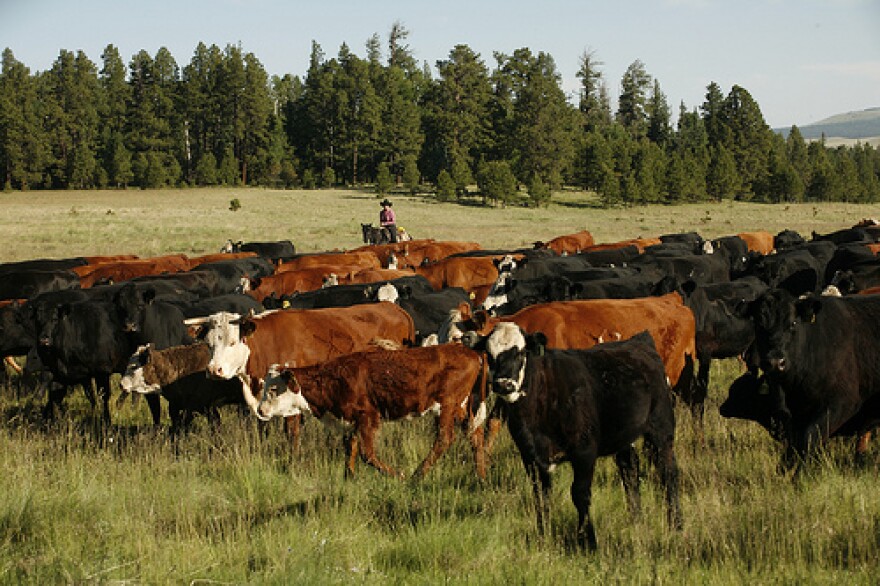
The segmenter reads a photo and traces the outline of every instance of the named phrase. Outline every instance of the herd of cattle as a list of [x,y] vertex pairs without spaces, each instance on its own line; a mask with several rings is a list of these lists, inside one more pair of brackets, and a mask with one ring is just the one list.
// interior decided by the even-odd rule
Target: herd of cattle
[[233,251],[192,258],[182,255],[141,258],[131,256],[46,259],[0,264],[0,349],[8,376],[49,389],[43,418],[58,417],[68,390],[80,384],[110,425],[110,376],[122,373],[121,388],[145,395],[155,424],[161,424],[161,396],[166,399],[173,432],[185,429],[197,412],[213,418],[224,404],[245,404],[261,421],[282,416],[295,442],[303,414],[346,426],[346,471],[353,474],[358,457],[386,474],[399,474],[375,454],[374,441],[382,421],[434,413],[437,418],[435,443],[415,474],[424,476],[452,442],[457,425],[464,428],[472,444],[478,473],[485,476],[487,455],[504,420],[535,488],[539,525],[544,526],[551,465],[564,459],[573,465],[572,498],[578,511],[578,543],[595,549],[596,540],[589,514],[590,490],[596,458],[614,454],[631,509],[638,510],[639,459],[632,442],[643,437],[665,488],[670,525],[681,526],[674,445],[674,397],[688,404],[700,422],[712,359],[739,357],[745,366],[720,408],[722,416],[755,420],[784,444],[787,461],[798,464],[831,436],[856,436],[858,457],[863,457],[872,431],[880,422],[880,365],[877,332],[880,327],[880,226],[867,219],[853,227],[806,239],[794,231],[744,233],[708,240],[693,232],[596,245],[587,230],[518,250],[486,250],[474,242],[420,240],[323,253],[297,254],[289,241],[239,243]]

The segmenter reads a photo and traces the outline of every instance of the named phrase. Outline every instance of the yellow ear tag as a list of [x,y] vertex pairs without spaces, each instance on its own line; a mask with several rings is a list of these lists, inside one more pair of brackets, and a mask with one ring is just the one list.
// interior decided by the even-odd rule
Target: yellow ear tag
[[476,297],[474,292],[470,292],[469,294],[469,298],[470,300],[474,300],[475,298]]
[[290,303],[288,300],[284,300],[282,303],[282,309],[287,309],[290,307]]

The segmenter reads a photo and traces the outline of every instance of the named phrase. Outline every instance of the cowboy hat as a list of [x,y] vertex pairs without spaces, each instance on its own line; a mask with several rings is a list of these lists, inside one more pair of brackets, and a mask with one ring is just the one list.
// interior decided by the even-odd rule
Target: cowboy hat
[[391,206],[393,205],[387,198],[380,202],[381,207],[382,206]]

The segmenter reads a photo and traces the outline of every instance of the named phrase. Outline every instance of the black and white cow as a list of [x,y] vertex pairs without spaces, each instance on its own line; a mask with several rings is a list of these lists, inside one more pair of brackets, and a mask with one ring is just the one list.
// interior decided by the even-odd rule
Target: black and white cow
[[506,404],[508,427],[532,482],[537,502],[538,527],[544,530],[551,482],[550,471],[554,461],[566,460],[572,463],[574,477],[570,493],[578,512],[578,544],[595,550],[597,544],[589,509],[596,458],[614,454],[631,509],[638,512],[638,455],[631,444],[642,436],[653,449],[665,489],[670,523],[677,528],[681,526],[678,492],[678,470],[673,448],[675,423],[672,394],[666,381],[664,365],[647,331],[625,341],[601,344],[586,350],[555,350],[546,348],[546,339],[542,333],[527,334],[514,323],[500,322],[486,339],[469,338],[468,344],[486,349],[493,378],[493,390]]

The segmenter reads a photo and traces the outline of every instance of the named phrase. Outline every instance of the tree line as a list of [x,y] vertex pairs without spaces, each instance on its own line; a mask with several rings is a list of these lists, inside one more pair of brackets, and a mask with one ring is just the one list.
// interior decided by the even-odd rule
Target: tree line
[[550,54],[520,48],[509,54],[494,52],[492,68],[466,44],[457,45],[434,68],[415,62],[403,25],[393,24],[384,50],[377,34],[367,40],[363,58],[343,44],[331,59],[313,42],[306,77],[269,75],[255,55],[235,46],[198,45],[188,64],[180,67],[167,49],[161,47],[154,56],[141,49],[126,65],[115,46],[107,45],[98,66],[83,53],[63,50],[48,71],[33,73],[6,48],[0,73],[0,165],[4,189],[74,189],[181,186],[248,185],[308,188],[376,184],[380,192],[396,184],[415,191],[427,188],[444,201],[474,195],[502,204],[518,197],[539,206],[564,185],[595,191],[605,205],[686,202],[732,199],[772,202],[825,201],[875,202],[880,198],[880,153],[868,144],[831,148],[823,140],[807,142],[795,125],[786,139],[771,130],[748,90],[735,84],[726,95],[716,83],[708,83],[703,104],[689,110],[682,102],[675,125],[666,95],[638,59],[622,75],[617,108],[612,108],[601,62],[592,51],[580,55],[577,96],[569,100],[561,86],[561,77]]

